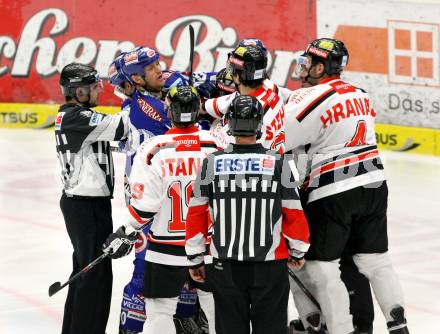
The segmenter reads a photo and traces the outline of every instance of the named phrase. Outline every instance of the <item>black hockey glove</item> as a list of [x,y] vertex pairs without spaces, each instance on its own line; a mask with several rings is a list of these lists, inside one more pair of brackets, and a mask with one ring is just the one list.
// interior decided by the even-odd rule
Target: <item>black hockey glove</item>
[[207,81],[195,87],[200,96],[205,99],[209,99],[214,98],[220,96],[220,92],[218,88],[214,82],[208,81]]
[[111,258],[115,259],[123,257],[129,254],[133,246],[137,239],[137,232],[133,231],[127,234],[126,227],[124,226],[120,226],[117,231],[109,235],[109,236],[103,245],[103,252],[108,253]]

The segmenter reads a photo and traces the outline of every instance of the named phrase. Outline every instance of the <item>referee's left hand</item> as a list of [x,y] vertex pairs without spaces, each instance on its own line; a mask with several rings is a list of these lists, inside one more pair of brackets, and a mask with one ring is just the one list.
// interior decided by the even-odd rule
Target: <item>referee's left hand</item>
[[194,269],[192,268],[189,269],[189,271],[191,278],[195,281],[200,283],[204,283],[206,278],[205,267],[204,265]]

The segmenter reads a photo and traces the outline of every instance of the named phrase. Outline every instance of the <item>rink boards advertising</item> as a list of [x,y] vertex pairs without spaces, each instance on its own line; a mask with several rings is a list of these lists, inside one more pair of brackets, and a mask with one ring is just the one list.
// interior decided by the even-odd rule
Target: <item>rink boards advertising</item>
[[[116,0],[91,1],[81,0],[65,1],[46,0],[35,2],[20,0],[3,3],[0,13],[0,77],[1,83],[0,102],[51,104],[63,102],[57,82],[60,70],[65,64],[75,61],[95,66],[103,79],[107,79],[107,70],[113,59],[122,51],[129,51],[136,45],[152,46],[157,49],[163,61],[163,67],[178,70],[189,70],[189,34],[186,28],[190,23],[194,27],[196,40],[194,71],[215,71],[225,67],[228,53],[232,51],[239,40],[246,37],[256,37],[268,42],[270,74],[278,84],[293,88],[298,86],[292,79],[294,54],[316,35],[315,1],[278,0],[275,6],[269,1],[258,1],[251,6],[232,0],[214,1],[181,1],[177,7],[175,1],[161,1],[151,6],[142,0],[131,0],[128,8],[122,7],[121,2]],[[112,93],[111,86],[107,85],[101,102],[105,105],[117,105],[121,102]],[[295,7],[295,18],[288,14],[288,9]],[[250,18],[259,18],[258,23]]]
[[[120,2],[115,0],[92,1],[78,0],[66,2],[47,0],[36,2],[20,0],[3,2],[0,14],[0,127],[17,128],[49,128],[53,126],[58,104],[62,99],[57,81],[60,69],[69,62],[76,61],[95,66],[103,79],[107,79],[107,68],[118,52],[130,50],[135,44],[155,47],[162,56],[163,67],[179,70],[189,69],[189,35],[185,27],[189,24],[194,25],[196,38],[195,71],[214,71],[223,68],[228,54],[240,38],[256,37],[265,41],[269,51],[268,71],[275,83],[292,88],[298,87],[293,72],[295,58],[309,41],[317,37],[329,36],[344,40],[350,52],[350,59],[345,78],[368,91],[379,113],[376,134],[380,147],[394,150],[420,153],[439,154],[440,148],[440,95],[440,32],[440,5],[403,2],[397,6],[378,0],[367,2],[356,0],[324,1],[320,0],[301,0],[257,1],[251,5],[230,0],[218,1],[180,1],[177,7],[175,1],[160,2],[148,7],[143,0],[132,0],[129,8],[121,8]],[[107,107],[100,110],[115,113],[120,100],[113,95],[111,86],[106,83],[101,103]],[[100,15],[82,15],[85,11]]]
[[377,121],[383,123],[389,123],[410,126],[440,129],[440,4],[416,3],[389,1],[372,0],[368,2],[357,0],[341,0],[339,1],[322,1],[317,8],[319,18],[330,11],[342,13],[337,17],[327,14],[325,22],[318,22],[318,35],[330,35],[344,41],[349,49],[350,55],[346,78],[369,92],[375,103],[376,110],[380,110]]
[[342,0],[338,1],[317,1],[317,36],[331,36],[344,41],[350,51],[350,58],[345,77],[349,81],[368,91],[378,112],[377,123],[382,123],[375,128],[379,147],[399,151],[440,155],[440,11],[440,4],[431,4],[421,1],[392,1],[371,0],[367,2],[359,0]]

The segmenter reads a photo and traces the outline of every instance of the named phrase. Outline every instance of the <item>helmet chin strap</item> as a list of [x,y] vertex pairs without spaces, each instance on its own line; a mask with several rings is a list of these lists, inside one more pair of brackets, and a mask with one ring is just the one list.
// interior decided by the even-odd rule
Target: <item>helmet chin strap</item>
[[238,92],[239,93],[240,92],[239,87],[241,85],[234,82],[234,85],[237,93]]
[[233,80],[236,91],[236,92],[240,93],[240,92],[239,88],[241,84],[240,75],[239,78],[240,82],[238,83],[234,80]]

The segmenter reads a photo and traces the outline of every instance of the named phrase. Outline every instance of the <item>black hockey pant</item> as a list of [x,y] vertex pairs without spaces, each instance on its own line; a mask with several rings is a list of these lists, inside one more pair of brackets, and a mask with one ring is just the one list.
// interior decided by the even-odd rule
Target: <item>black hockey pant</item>
[[[112,275],[111,260],[107,258],[80,278],[69,285],[68,293],[64,311],[62,334],[105,334],[110,308],[112,289]],[[112,230],[111,204],[110,199],[105,198],[89,199],[82,199],[70,198],[63,195],[60,201],[60,205],[66,225],[67,230],[74,249],[73,256],[73,267],[72,276],[102,254],[102,245]]]

